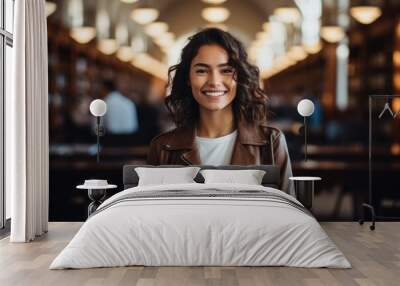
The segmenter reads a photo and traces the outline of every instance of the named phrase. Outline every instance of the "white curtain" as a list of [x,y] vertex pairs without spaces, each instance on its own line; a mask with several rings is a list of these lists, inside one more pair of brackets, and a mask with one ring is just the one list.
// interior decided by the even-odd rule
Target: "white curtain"
[[48,116],[47,39],[47,29],[44,0],[19,0],[15,2],[14,33],[14,43],[13,54],[15,63],[12,78],[13,91],[6,101],[6,187],[11,189],[11,233],[10,242],[28,242],[48,231],[48,225],[48,153]]

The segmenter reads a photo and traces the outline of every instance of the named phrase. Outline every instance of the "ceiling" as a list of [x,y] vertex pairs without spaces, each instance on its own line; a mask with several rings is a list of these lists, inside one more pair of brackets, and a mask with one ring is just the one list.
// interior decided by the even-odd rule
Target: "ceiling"
[[[206,7],[211,5],[198,0],[141,0],[132,4],[123,3],[118,0],[84,0],[85,10],[86,14],[94,14],[100,5],[105,5],[112,16],[112,21],[119,21],[125,17],[130,22],[129,14],[134,8],[143,5],[148,5],[156,8],[161,12],[158,20],[167,22],[170,28],[170,31],[174,33],[177,39],[178,37],[189,34],[206,25],[206,21],[201,18],[201,10]],[[254,39],[256,33],[262,30],[261,25],[268,20],[268,16],[272,14],[275,8],[283,6],[295,6],[294,0],[276,0],[272,1],[260,0],[228,0],[221,5],[230,10],[230,18],[224,23],[230,31],[247,45]],[[68,4],[69,0],[52,0],[58,3],[58,14],[62,16],[65,11]],[[54,16],[60,19],[61,17]]]
[[[252,6],[258,9],[258,11],[266,15],[272,13],[275,8],[281,6],[295,6],[294,1],[292,0],[276,0],[272,1],[262,0],[228,0],[221,5],[227,5],[231,2],[241,2],[247,5]],[[205,3],[200,0],[158,0],[149,2],[155,4],[153,5],[158,7],[162,13],[168,10],[176,5],[180,5],[185,2],[193,4],[195,2],[200,2],[204,6],[210,6],[210,4]]]
[[[63,23],[69,28],[74,27],[84,27],[92,32],[86,43],[96,38],[98,49],[103,52],[110,55],[114,54],[123,61],[129,61],[137,56],[146,54],[159,63],[168,66],[179,60],[179,54],[188,37],[209,24],[201,15],[203,9],[212,6],[223,6],[229,10],[230,16],[222,24],[248,48],[249,57],[263,70],[267,70],[277,66],[278,70],[288,66],[289,51],[293,59],[293,53],[301,49],[301,58],[307,57],[308,53],[315,53],[321,49],[320,36],[320,24],[326,25],[331,17],[343,27],[348,27],[351,20],[348,13],[348,7],[364,1],[363,0],[227,0],[219,5],[208,4],[200,0],[139,0],[130,4],[124,3],[128,0],[47,0],[58,3],[56,11],[49,17],[49,22],[56,21]],[[147,26],[147,35],[144,27],[131,19],[131,12],[140,7],[144,6],[158,9],[159,15],[156,21],[168,23],[168,32],[172,32],[174,37],[164,31],[160,34],[151,36]],[[297,7],[296,3],[300,4],[303,20],[298,12],[284,14],[290,18],[283,18],[281,14],[274,13],[276,8],[283,7]],[[117,42],[116,49],[109,53],[104,52],[99,44],[107,40]],[[120,50],[136,54],[129,58],[120,58]],[[381,6],[386,0],[367,0],[370,3]],[[268,21],[266,33],[260,33],[263,29],[263,24]],[[168,36],[167,43],[160,41]],[[296,63],[300,54],[296,52]],[[80,23],[74,26],[71,22]]]
[[[295,6],[294,0],[276,0],[272,1],[264,0],[228,0],[221,5],[229,9],[231,14],[225,24],[229,30],[242,40],[245,44],[249,44],[254,38],[256,33],[262,30],[261,25],[268,20],[269,15],[273,14],[274,8],[285,6]],[[200,14],[202,9],[212,5],[205,3],[200,0],[156,0],[152,1],[147,1],[159,9],[160,13],[159,19],[166,22],[170,25],[170,30],[178,37],[192,32],[206,24],[205,20],[201,18]]]
[[[49,0],[57,3],[57,9],[49,20],[62,22],[69,28],[68,20],[75,18],[77,14],[83,16],[85,22],[78,25],[95,27],[100,14],[106,13],[111,23],[105,31],[109,31],[107,37],[112,39],[121,38],[117,32],[121,26],[126,36],[122,42],[129,43],[128,38],[135,40],[139,38],[143,45],[143,50],[151,57],[163,65],[168,66],[177,62],[182,48],[186,42],[187,38],[208,24],[206,20],[202,18],[201,13],[204,8],[212,6],[222,6],[230,10],[230,17],[222,23],[233,35],[241,41],[248,50],[250,55],[250,50],[254,45],[257,33],[263,30],[262,25],[269,20],[270,16],[274,14],[274,10],[279,7],[296,7],[295,0],[226,0],[223,4],[215,5],[205,3],[201,0],[141,0],[130,4],[124,3],[120,0]],[[142,26],[131,19],[130,14],[136,8],[145,6],[156,8],[159,12],[158,20],[167,23],[175,38],[172,44],[168,45],[156,44],[157,40],[146,35]],[[280,34],[278,42],[271,42],[275,49],[283,50],[286,46],[282,39],[287,35],[275,26],[271,31]],[[83,4],[83,15],[76,9],[68,13],[70,7]],[[270,62],[274,52],[268,52],[268,56],[259,61]],[[99,40],[99,30],[97,30],[97,40]],[[119,47],[118,52],[123,49]],[[251,58],[255,60],[256,55]]]

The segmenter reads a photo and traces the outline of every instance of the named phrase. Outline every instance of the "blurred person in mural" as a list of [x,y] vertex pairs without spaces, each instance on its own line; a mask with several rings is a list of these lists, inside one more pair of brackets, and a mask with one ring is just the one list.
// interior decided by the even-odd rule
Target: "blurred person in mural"
[[104,99],[107,105],[107,111],[104,117],[104,124],[107,134],[114,135],[131,135],[138,131],[139,125],[136,104],[129,98],[130,92],[130,80],[128,76],[123,74],[117,78],[117,86],[115,86],[113,82],[108,80],[103,83],[107,94]]
[[216,28],[209,28],[199,32],[193,36],[182,50],[180,62],[169,69],[169,83],[170,93],[165,102],[167,107],[173,118],[177,128],[154,138],[151,143],[148,158],[148,163],[154,165],[167,164],[188,165],[192,164],[221,165],[231,164],[238,165],[272,164],[280,166],[281,176],[280,189],[294,196],[294,189],[288,179],[292,174],[291,165],[285,138],[281,131],[266,124],[267,114],[267,96],[260,87],[259,70],[248,62],[247,54],[242,43],[235,38],[229,33]]

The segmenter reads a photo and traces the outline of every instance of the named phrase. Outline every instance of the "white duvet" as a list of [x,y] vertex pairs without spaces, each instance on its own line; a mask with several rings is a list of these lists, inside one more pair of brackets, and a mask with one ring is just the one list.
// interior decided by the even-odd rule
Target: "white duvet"
[[50,265],[50,269],[103,267],[135,265],[156,266],[245,266],[280,266],[350,268],[350,263],[326,234],[314,217],[289,204],[272,200],[268,201],[256,198],[234,197],[219,198],[209,197],[156,198],[124,201],[113,204],[116,200],[133,192],[180,190],[195,190],[206,192],[206,189],[214,188],[219,191],[260,190],[299,204],[294,198],[276,189],[259,186],[231,184],[180,184],[173,185],[137,187],[129,189],[115,195],[104,202],[99,208],[100,212],[91,217],[85,222],[72,240]]

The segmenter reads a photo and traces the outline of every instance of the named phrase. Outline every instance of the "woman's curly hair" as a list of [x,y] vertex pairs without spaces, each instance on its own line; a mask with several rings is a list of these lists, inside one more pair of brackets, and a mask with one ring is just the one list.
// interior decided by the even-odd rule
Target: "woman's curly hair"
[[259,78],[259,69],[248,62],[248,57],[243,44],[229,33],[216,28],[207,28],[190,37],[189,41],[183,49],[181,54],[181,58],[179,63],[169,68],[168,73],[168,86],[170,89],[170,94],[166,97],[165,103],[174,120],[176,125],[179,127],[196,124],[199,116],[199,106],[193,96],[191,88],[189,84],[190,80],[189,76],[191,63],[200,48],[205,45],[218,45],[225,49],[228,54],[229,60],[228,64],[232,66],[235,70],[234,78],[237,83],[237,91],[236,96],[233,102],[233,113],[237,121],[238,116],[250,123],[265,121],[267,116],[267,96],[260,87]]

